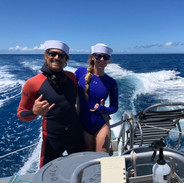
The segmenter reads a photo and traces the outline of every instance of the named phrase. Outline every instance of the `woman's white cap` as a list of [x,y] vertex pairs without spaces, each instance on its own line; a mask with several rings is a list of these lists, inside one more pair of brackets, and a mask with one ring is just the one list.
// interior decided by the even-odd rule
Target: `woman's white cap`
[[67,54],[69,54],[69,47],[64,43],[60,41],[56,40],[48,40],[44,42],[44,46],[45,50],[50,49],[58,49],[62,50]]
[[97,44],[91,47],[91,54],[96,53],[103,53],[107,54],[111,56],[111,55],[113,51],[111,48],[106,45],[102,43],[97,43]]

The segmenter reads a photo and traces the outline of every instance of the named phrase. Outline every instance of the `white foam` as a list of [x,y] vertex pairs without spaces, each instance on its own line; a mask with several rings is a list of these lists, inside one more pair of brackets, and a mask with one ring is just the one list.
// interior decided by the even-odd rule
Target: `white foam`
[[36,173],[39,169],[40,154],[41,150],[42,136],[41,127],[40,130],[39,141],[30,157],[28,159],[25,163],[23,167],[21,167],[21,168],[18,172],[18,174],[23,175],[31,173]]
[[69,60],[67,63],[68,65],[76,68],[83,67],[87,67],[88,66],[88,62],[87,61],[85,62],[81,62],[73,60]]
[[74,73],[76,70],[76,68],[74,67],[68,66],[64,68],[64,70],[69,71]]
[[179,73],[173,70],[162,70],[164,71],[153,72],[147,73],[135,74],[136,78],[140,81],[137,84],[137,86],[134,97],[135,99],[137,95],[144,94],[152,94],[157,95],[158,99],[162,100],[175,101],[183,101],[184,99],[184,95],[183,91],[184,85],[184,78],[178,76]]
[[[17,79],[14,77],[16,76],[11,73],[10,74],[11,70],[9,66],[4,66],[0,67],[0,74],[1,72],[0,79],[0,92],[1,96],[0,103],[0,107],[1,107],[9,100],[13,98],[17,97],[17,95],[20,95],[20,92],[17,94],[11,96],[10,94],[14,92],[19,85],[22,86],[25,81]],[[7,93],[9,94],[9,97],[6,96],[8,96]]]
[[133,73],[133,72],[122,68],[117,64],[108,64],[106,68],[105,67],[105,72],[109,75],[115,79],[121,79],[126,76],[128,75],[132,75]]
[[[137,112],[135,108],[134,103],[139,95],[153,94],[155,96],[157,100],[160,100],[160,102],[164,101],[173,102],[179,102],[184,101],[184,78],[178,75],[180,74],[180,73],[173,70],[165,70],[153,72],[143,73],[135,73],[131,71],[123,69],[119,65],[115,64],[109,64],[106,69],[107,74],[108,74],[112,77],[120,81],[121,84],[121,79],[123,79],[123,82],[128,82],[133,85],[135,89],[131,98],[132,110],[133,111],[127,111],[132,114],[136,114]],[[115,122],[119,121],[118,118],[117,114],[113,114],[115,115],[112,115],[111,124],[115,123]],[[115,131],[116,136],[119,132],[120,128],[116,128]],[[120,101],[121,99],[121,95],[119,99]],[[125,110],[126,112],[126,108],[125,106]]]
[[26,67],[33,71],[36,71],[38,74],[40,71],[41,67],[43,63],[43,60],[35,59],[37,60],[26,61],[26,60],[21,62],[21,65],[22,63],[23,67]]

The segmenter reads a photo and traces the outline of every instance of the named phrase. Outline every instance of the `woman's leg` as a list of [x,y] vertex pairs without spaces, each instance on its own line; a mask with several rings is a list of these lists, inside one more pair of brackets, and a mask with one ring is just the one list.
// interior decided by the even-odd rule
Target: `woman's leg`
[[94,136],[84,131],[84,137],[85,141],[86,151],[95,151],[95,140]]
[[96,135],[96,151],[108,152],[109,151],[110,141],[111,136],[109,124],[108,123],[104,125],[99,131]]

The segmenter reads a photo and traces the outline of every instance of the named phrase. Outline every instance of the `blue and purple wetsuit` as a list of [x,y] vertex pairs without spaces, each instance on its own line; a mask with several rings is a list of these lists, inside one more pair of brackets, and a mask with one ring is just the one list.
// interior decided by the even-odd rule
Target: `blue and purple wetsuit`
[[[94,135],[95,134],[101,129],[103,125],[107,123],[107,122],[103,116],[105,115],[109,115],[114,113],[117,112],[118,108],[118,90],[116,81],[112,78],[106,74],[103,76],[98,77],[100,76],[93,75],[91,81],[89,85],[88,96],[89,94],[89,99],[88,101],[86,100],[84,95],[85,81],[85,76],[87,72],[87,68],[79,68],[75,73],[78,80],[78,89],[79,93],[80,109],[79,118],[84,130],[90,134]],[[109,106],[107,107],[100,105],[99,106],[94,112],[91,112],[90,109],[94,109],[95,104],[98,103],[100,104],[101,98],[105,101],[109,96]]]

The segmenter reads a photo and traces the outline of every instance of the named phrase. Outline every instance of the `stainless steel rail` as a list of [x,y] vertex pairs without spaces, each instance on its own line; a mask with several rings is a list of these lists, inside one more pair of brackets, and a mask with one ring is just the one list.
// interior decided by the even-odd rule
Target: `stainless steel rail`
[[[71,183],[81,183],[82,181],[83,171],[87,168],[94,165],[100,164],[101,158],[97,158],[99,159],[94,159],[87,162],[85,162],[79,165],[74,171],[71,177],[70,182]],[[174,151],[170,151],[164,150],[164,156],[168,158],[171,157],[172,157],[173,160],[177,165],[179,161],[180,164],[184,164],[184,155],[181,154]],[[146,175],[144,176],[130,177],[127,177],[127,179],[130,183],[137,182],[137,183],[140,182],[148,181],[148,182],[152,180],[152,175]],[[150,152],[146,152],[136,153],[136,160],[150,158],[150,160],[153,153],[151,150]],[[178,181],[179,182],[183,183],[182,179],[178,175],[175,171],[173,172],[172,173],[172,178]],[[124,155],[126,162],[131,160],[132,159],[131,154],[128,154]],[[183,171],[183,170],[184,169],[180,170]],[[179,171],[178,169],[177,171]]]

